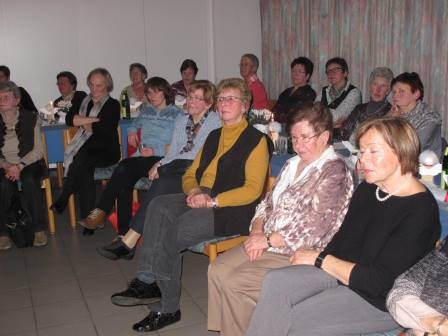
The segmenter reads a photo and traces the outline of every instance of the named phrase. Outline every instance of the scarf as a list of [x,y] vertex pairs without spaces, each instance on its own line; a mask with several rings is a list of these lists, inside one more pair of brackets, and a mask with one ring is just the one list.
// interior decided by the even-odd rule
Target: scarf
[[187,141],[187,143],[183,148],[180,153],[181,154],[188,152],[192,150],[194,146],[194,140],[199,131],[206,119],[210,111],[208,110],[196,124],[195,124],[191,115],[189,116],[186,127]]

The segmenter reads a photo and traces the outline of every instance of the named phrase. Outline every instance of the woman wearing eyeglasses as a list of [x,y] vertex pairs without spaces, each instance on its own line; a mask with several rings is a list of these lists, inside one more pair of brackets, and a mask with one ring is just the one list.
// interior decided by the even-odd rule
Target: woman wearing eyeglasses
[[[143,231],[147,206],[153,198],[160,195],[178,193],[182,193],[182,176],[190,165],[210,132],[221,126],[221,121],[217,113],[213,111],[216,87],[210,82],[205,80],[199,80],[190,84],[187,99],[187,115],[183,115],[177,118],[171,143],[167,155],[162,159],[156,162],[148,171],[148,177],[152,182],[149,190],[145,193],[140,202],[140,206],[136,214],[130,221],[130,229],[124,236],[120,237],[104,247],[98,248],[98,253],[107,258],[114,260],[123,258],[128,259],[133,257],[135,250],[135,246]],[[106,213],[111,209],[100,209]]]
[[136,277],[125,291],[112,295],[112,303],[120,306],[149,305],[150,314],[132,327],[137,331],[153,331],[179,321],[181,316],[180,308],[182,252],[189,247],[212,238],[237,234],[247,234],[250,222],[263,190],[268,171],[270,152],[267,136],[250,126],[246,120],[245,115],[249,108],[251,97],[249,89],[242,79],[232,78],[221,81],[217,90],[217,110],[223,122],[222,128],[212,131],[207,138],[204,145],[183,177],[183,193],[160,196],[152,200],[148,207],[144,228],[142,253]]
[[290,259],[296,250],[303,248],[323,249],[328,243],[341,225],[353,191],[353,183],[351,174],[342,159],[338,157],[330,144],[333,130],[332,117],[327,107],[319,103],[308,103],[289,113],[287,127],[292,139],[293,147],[297,155],[289,160],[282,169],[271,191],[258,206],[252,221],[249,238],[241,245],[221,255],[210,265],[208,275],[209,300],[208,305],[208,330],[221,331],[221,335],[244,336],[256,303],[264,276],[268,270],[292,265]]
[[[182,110],[173,105],[174,100],[172,88],[165,79],[158,77],[151,77],[145,85],[145,92],[150,104],[143,109],[137,118],[133,119],[131,125],[128,129],[128,143],[132,146],[140,149],[132,157],[122,160],[114,172],[109,183],[103,193],[96,209],[92,210],[84,220],[77,223],[89,229],[96,229],[99,224],[103,223],[106,215],[115,204],[116,198],[118,205],[117,209],[118,219],[118,233],[123,236],[128,230],[131,217],[132,193],[135,183],[142,177],[147,176],[149,170],[154,164],[162,159],[165,153],[165,145],[169,144],[173,133],[176,118],[183,114]],[[140,137],[136,133],[140,129]]]
[[323,87],[321,94],[316,100],[321,102],[325,105],[329,107],[333,116],[334,124],[334,128],[339,129],[343,122],[349,115],[356,105],[361,104],[361,93],[359,89],[352,85],[348,79],[348,66],[346,60],[342,58],[336,57],[327,61],[326,66],[326,73],[329,84],[328,86]]

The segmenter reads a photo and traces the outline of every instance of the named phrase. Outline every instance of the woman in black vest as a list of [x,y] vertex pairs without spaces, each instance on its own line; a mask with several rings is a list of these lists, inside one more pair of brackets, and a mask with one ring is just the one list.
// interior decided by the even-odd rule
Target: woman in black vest
[[250,91],[242,79],[224,79],[219,85],[217,91],[217,109],[224,126],[211,132],[192,164],[183,177],[183,187],[184,193],[160,196],[151,201],[148,207],[145,223],[142,256],[137,276],[129,285],[128,289],[112,296],[112,303],[121,306],[128,306],[150,304],[151,313],[132,328],[137,331],[149,331],[156,330],[180,320],[179,304],[181,288],[182,251],[198,243],[220,236],[248,233],[249,225],[264,186],[268,170],[270,151],[267,138],[260,132],[248,124],[245,118],[251,99]]
[[6,250],[12,247],[9,239],[4,216],[7,212],[11,204],[12,195],[16,192],[18,187],[22,189],[22,204],[29,212],[32,219],[32,228],[35,233],[34,246],[43,246],[47,244],[47,238],[43,229],[45,221],[45,214],[41,191],[41,178],[46,173],[45,164],[42,159],[42,146],[38,121],[35,113],[19,107],[20,99],[20,90],[12,81],[0,83],[0,250]]

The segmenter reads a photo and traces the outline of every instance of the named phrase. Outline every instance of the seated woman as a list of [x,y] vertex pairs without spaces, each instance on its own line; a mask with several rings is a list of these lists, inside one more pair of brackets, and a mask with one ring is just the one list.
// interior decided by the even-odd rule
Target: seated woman
[[[93,230],[97,228],[99,224],[103,223],[107,213],[109,213],[117,201],[118,229],[119,236],[127,233],[132,215],[132,199],[133,187],[139,179],[148,175],[148,171],[158,162],[162,159],[165,153],[165,147],[169,144],[173,134],[176,118],[182,115],[184,111],[173,105],[173,92],[168,82],[160,77],[151,77],[145,85],[147,98],[150,104],[143,109],[137,118],[132,119],[132,123],[128,130],[128,142],[131,146],[140,148],[132,157],[122,160],[113,173],[110,181],[102,194],[97,206],[80,225]],[[136,131],[140,130],[140,138]]]
[[66,113],[66,119],[73,120],[74,115],[78,113],[80,107],[82,102],[87,95],[84,91],[77,91],[77,79],[74,74],[68,71],[64,71],[57,74],[57,85],[61,96],[55,100],[53,106],[62,109],[62,111]]
[[43,246],[47,244],[47,238],[44,230],[45,214],[41,191],[41,179],[46,172],[46,165],[42,158],[43,152],[40,133],[40,128],[36,114],[19,107],[20,99],[20,90],[12,81],[0,82],[0,215],[0,250],[7,250],[11,248],[11,243],[9,238],[4,216],[11,204],[11,197],[17,190],[19,180],[22,187],[22,201],[25,208],[29,211],[32,221],[32,228],[35,234],[33,246]]
[[261,293],[248,330],[247,335],[355,335],[386,331],[399,327],[387,311],[385,304],[386,296],[398,276],[431,251],[440,234],[440,224],[437,204],[431,193],[417,179],[419,144],[418,137],[412,126],[403,118],[382,118],[369,121],[360,126],[357,136],[360,152],[358,164],[365,178],[355,191],[341,227],[325,249],[321,251],[305,248],[297,250],[291,260],[294,266],[268,272],[263,282]]
[[169,150],[166,156],[154,164],[149,170],[148,175],[152,182],[150,188],[140,202],[140,207],[130,223],[130,228],[124,236],[97,250],[102,256],[114,260],[121,258],[131,258],[134,254],[134,248],[143,231],[143,228],[147,206],[154,197],[165,194],[182,193],[182,176],[190,165],[210,132],[221,126],[221,121],[217,113],[210,110],[214,105],[215,87],[211,82],[204,80],[199,80],[192,83],[189,88],[190,92],[187,98],[187,107],[188,115],[183,115],[177,118],[175,128]]
[[421,151],[427,150],[431,150],[441,159],[443,154],[441,132],[442,119],[439,113],[431,108],[428,104],[422,101],[424,94],[424,89],[423,84],[418,74],[414,72],[410,73],[405,72],[394,78],[391,83],[392,89],[392,95],[393,105],[391,109],[390,114],[394,116],[401,116],[408,120],[416,130],[420,140]]
[[267,108],[268,101],[267,100],[267,94],[264,85],[257,75],[257,71],[259,66],[259,61],[257,56],[253,54],[245,54],[241,57],[240,64],[240,74],[246,83],[250,90],[252,95],[251,108],[258,110]]
[[64,154],[65,179],[61,195],[50,208],[61,214],[65,209],[71,194],[78,194],[81,218],[85,219],[95,205],[95,193],[94,172],[96,167],[107,167],[117,162],[120,158],[120,148],[117,128],[120,117],[120,106],[117,100],[113,99],[109,95],[113,88],[113,81],[109,72],[103,68],[96,68],[90,72],[87,78],[90,93],[82,102],[78,112],[72,115],[67,115],[66,122],[68,126],[80,126]]
[[357,105],[343,123],[339,132],[339,140],[350,140],[354,143],[355,132],[358,126],[368,119],[382,117],[388,113],[391,107],[390,103],[387,101],[387,97],[390,91],[390,85],[393,78],[393,73],[389,68],[383,67],[376,67],[371,73],[369,79],[369,85],[370,101],[367,103]]
[[359,89],[352,85],[348,79],[348,65],[345,59],[337,57],[327,60],[326,67],[326,74],[330,85],[323,87],[321,94],[317,99],[317,101],[321,101],[324,105],[329,107],[333,116],[334,126],[335,129],[339,129],[344,121],[355,107],[357,105],[361,103],[361,93]]
[[309,84],[309,80],[313,73],[314,65],[312,61],[305,57],[298,57],[291,62],[291,77],[293,86],[287,89],[280,94],[277,101],[272,110],[275,114],[275,120],[283,124],[286,124],[288,112],[293,109],[307,102],[314,102],[316,97],[316,93],[313,88]]
[[148,76],[148,72],[146,68],[143,64],[139,63],[132,63],[129,67],[129,74],[131,82],[131,85],[127,86],[121,91],[126,91],[130,101],[131,105],[136,102],[142,102],[141,108],[138,109],[142,109],[149,104],[148,100],[145,94],[145,81]]
[[215,237],[248,233],[249,224],[261,195],[268,172],[270,152],[267,137],[246,123],[245,113],[248,111],[251,97],[249,90],[242,79],[232,78],[221,81],[217,90],[217,109],[224,126],[211,132],[207,138],[204,145],[183,177],[183,193],[160,196],[152,200],[148,207],[144,228],[142,254],[136,279],[131,282],[125,291],[111,295],[112,303],[121,306],[130,306],[148,304],[151,311],[148,316],[133,326],[135,331],[149,331],[156,330],[180,320],[180,308],[182,253],[188,247]]
[[394,285],[387,298],[387,306],[390,313],[399,324],[407,328],[411,328],[414,335],[418,336],[427,335],[435,335],[444,336],[448,335],[448,235],[440,249],[436,249],[430,253],[410,269],[396,279]]
[[292,139],[294,150],[298,154],[285,164],[272,190],[258,206],[252,222],[249,238],[241,245],[221,255],[210,266],[208,272],[208,329],[218,331],[223,335],[244,335],[249,323],[251,314],[254,309],[264,275],[268,270],[290,265],[290,258],[299,248],[324,249],[343,221],[353,190],[353,185],[351,173],[342,159],[338,157],[330,143],[333,129],[332,118],[328,108],[319,103],[307,103],[300,108],[290,111],[288,118],[288,131]]
[[185,59],[182,63],[180,69],[181,76],[181,80],[172,84],[173,91],[175,96],[180,96],[186,98],[189,90],[189,86],[195,79],[198,72],[198,68],[196,64],[193,60],[189,59]]

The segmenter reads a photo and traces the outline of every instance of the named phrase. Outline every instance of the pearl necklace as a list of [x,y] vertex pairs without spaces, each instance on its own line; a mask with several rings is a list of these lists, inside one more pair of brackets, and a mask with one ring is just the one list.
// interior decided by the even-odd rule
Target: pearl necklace
[[379,194],[379,189],[378,185],[375,192],[376,197],[379,202],[383,202],[387,200],[402,189],[405,184],[406,186],[406,182],[404,185],[402,185],[396,190],[392,193],[388,193],[383,191],[386,195],[385,197],[381,198]]

